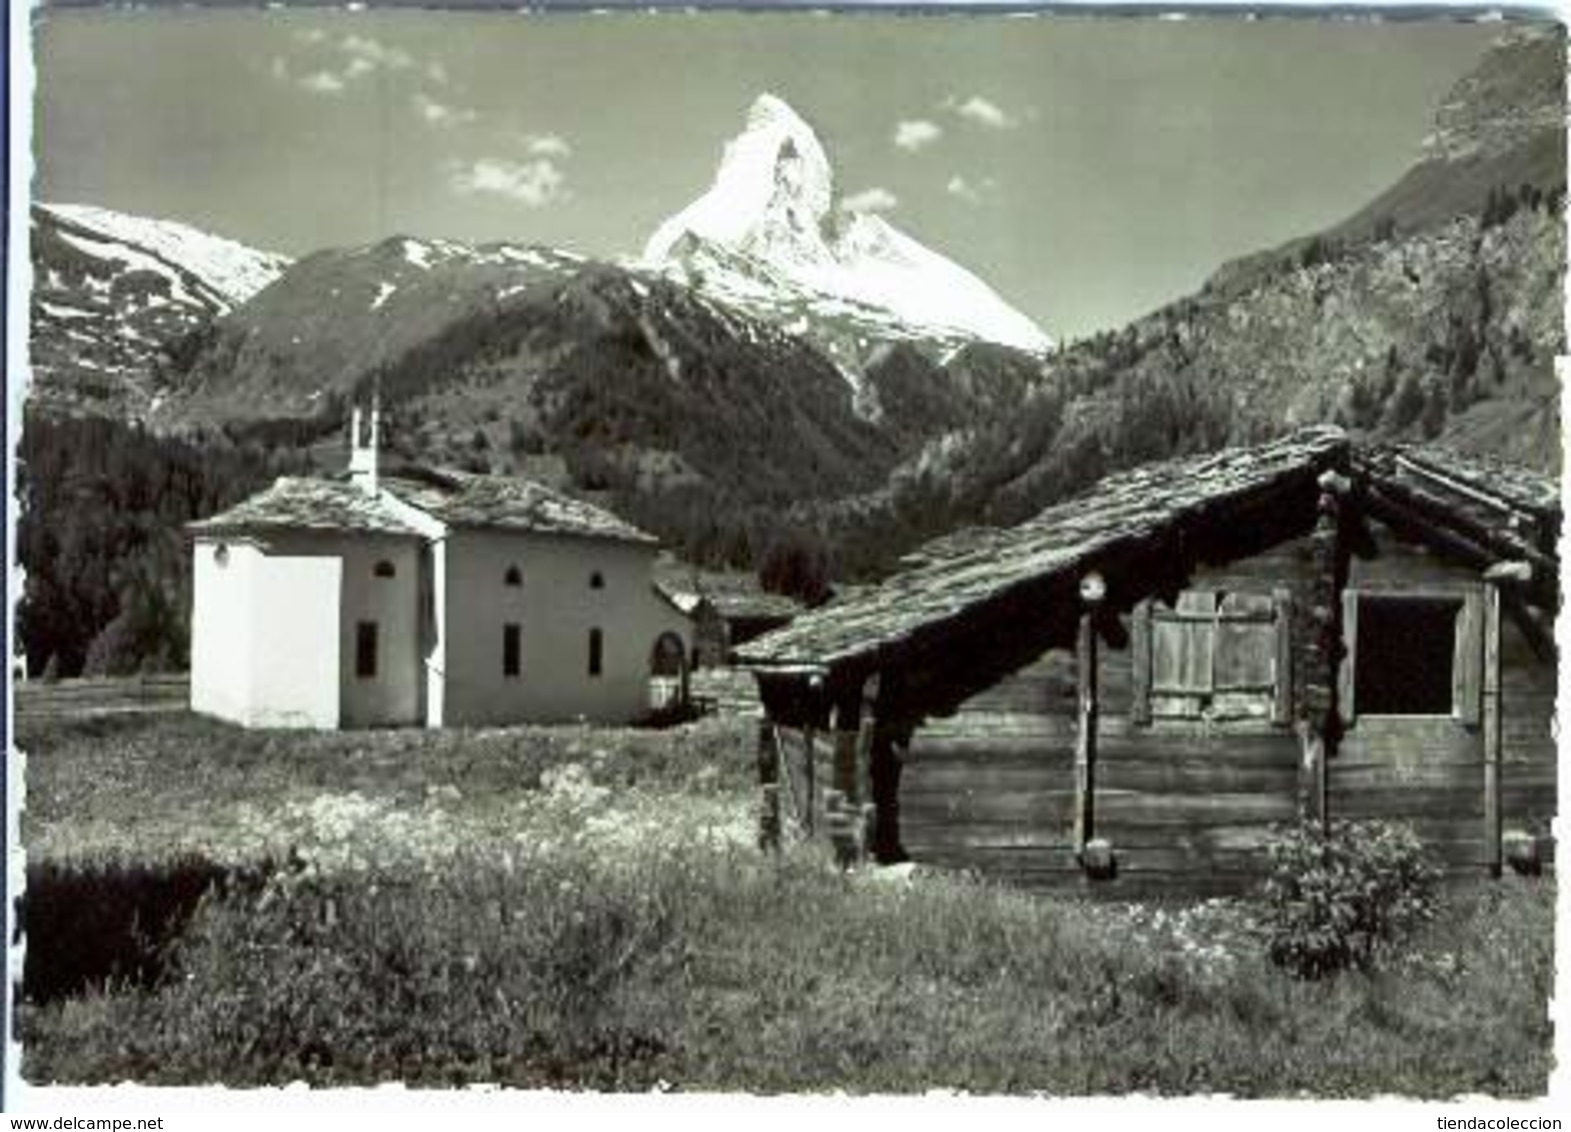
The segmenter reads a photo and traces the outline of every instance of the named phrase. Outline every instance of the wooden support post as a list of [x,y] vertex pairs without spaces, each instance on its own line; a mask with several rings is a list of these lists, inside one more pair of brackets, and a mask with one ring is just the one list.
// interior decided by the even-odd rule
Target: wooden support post
[[1324,826],[1328,820],[1326,791],[1327,781],[1327,772],[1324,737],[1306,725],[1302,733],[1303,762],[1301,769],[1301,815],[1306,821]]
[[1097,703],[1096,676],[1096,640],[1090,613],[1083,613],[1080,620],[1077,649],[1078,661],[1078,725],[1074,767],[1075,778],[1074,842],[1077,852],[1083,850],[1087,841],[1094,836],[1094,768],[1096,753]]
[[854,780],[848,796],[855,804],[869,804],[873,799],[871,776],[872,747],[877,720],[877,705],[881,683],[879,675],[875,673],[863,685],[858,715],[858,728],[854,752]]
[[844,871],[854,867],[860,857],[860,847],[858,843],[857,818],[855,810],[847,804],[844,794],[839,789],[826,790],[825,805],[826,829],[837,865]]
[[1098,696],[1097,685],[1098,667],[1095,610],[1105,593],[1100,577],[1089,574],[1080,587],[1083,609],[1079,621],[1077,647],[1078,671],[1078,722],[1074,769],[1075,794],[1074,841],[1077,854],[1083,853],[1087,843],[1095,836],[1095,810],[1094,803],[1098,716]]
[[759,721],[757,735],[757,769],[761,790],[761,806],[759,836],[760,848],[769,851],[778,851],[781,844],[781,820],[779,768],[773,725],[766,719]]
[[1146,726],[1152,723],[1151,692],[1151,662],[1152,611],[1151,602],[1148,598],[1139,602],[1132,611],[1131,654],[1131,700],[1130,715],[1131,723],[1140,726]]
[[900,859],[902,852],[899,831],[899,787],[902,768],[902,756],[897,750],[891,728],[886,721],[874,734],[869,756],[870,797],[874,810],[873,826],[870,837],[871,851],[880,862],[890,862]]
[[805,798],[804,815],[805,831],[810,837],[816,831],[816,812],[818,804],[816,776],[816,753],[815,730],[810,723],[803,727],[803,740],[805,760]]
[[1330,822],[1328,785],[1329,761],[1334,755],[1342,728],[1350,724],[1352,704],[1351,648],[1356,638],[1356,598],[1345,591],[1349,546],[1345,531],[1359,522],[1351,483],[1343,472],[1331,468],[1318,477],[1317,522],[1311,536],[1313,571],[1302,621],[1295,617],[1290,622],[1296,631],[1301,624],[1307,638],[1298,646],[1303,662],[1301,686],[1294,685],[1292,709],[1297,718],[1303,753],[1300,778],[1300,812],[1304,820],[1325,826]]
[[1502,761],[1503,747],[1500,640],[1501,630],[1501,588],[1498,581],[1490,580],[1485,584],[1483,622],[1482,722],[1484,754],[1484,826],[1485,858],[1491,875],[1500,876],[1502,861]]
[[859,736],[859,703],[843,701],[836,708],[834,723],[833,758],[831,788],[840,792],[848,802],[856,801],[856,772],[857,744]]

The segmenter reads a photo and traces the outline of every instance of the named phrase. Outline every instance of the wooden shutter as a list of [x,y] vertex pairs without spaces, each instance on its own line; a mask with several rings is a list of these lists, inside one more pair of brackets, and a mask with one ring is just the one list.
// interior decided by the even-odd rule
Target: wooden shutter
[[1151,710],[1154,717],[1200,718],[1212,692],[1215,637],[1216,596],[1213,592],[1187,591],[1180,594],[1176,609],[1152,609],[1151,658]]
[[1151,691],[1151,655],[1152,613],[1150,600],[1138,602],[1133,611],[1131,633],[1132,692],[1131,703],[1131,721],[1136,725],[1148,725],[1152,718]]
[[1217,720],[1242,719],[1270,719],[1273,713],[1277,643],[1276,611],[1273,597],[1265,594],[1239,592],[1226,594],[1219,607],[1213,661],[1213,692],[1210,715]]
[[1343,592],[1342,638],[1344,649],[1338,675],[1338,710],[1344,726],[1352,726],[1356,720],[1356,657],[1358,637],[1358,592],[1350,589]]
[[1293,718],[1294,689],[1293,676],[1293,603],[1291,591],[1281,587],[1272,593],[1275,616],[1275,660],[1273,668],[1274,690],[1272,709],[1272,722],[1279,726],[1290,726]]
[[1453,716],[1466,726],[1475,727],[1481,723],[1482,710],[1483,594],[1475,588],[1467,593],[1457,614],[1453,671]]

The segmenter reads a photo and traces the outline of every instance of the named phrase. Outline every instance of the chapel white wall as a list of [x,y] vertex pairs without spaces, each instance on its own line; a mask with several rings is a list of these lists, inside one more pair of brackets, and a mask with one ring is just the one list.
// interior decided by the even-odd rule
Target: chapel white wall
[[[657,596],[652,585],[653,546],[575,537],[492,531],[450,531],[446,544],[447,644],[443,718],[446,725],[569,721],[628,722],[647,714],[651,654],[657,636],[668,630],[676,632],[690,651],[693,636],[689,620]],[[520,625],[521,671],[517,677],[503,676],[504,625]],[[588,673],[589,633],[596,627],[603,632],[602,670],[598,678]],[[516,564],[524,575],[522,587],[505,586],[505,575]],[[591,576],[599,571],[604,587],[592,589]]]

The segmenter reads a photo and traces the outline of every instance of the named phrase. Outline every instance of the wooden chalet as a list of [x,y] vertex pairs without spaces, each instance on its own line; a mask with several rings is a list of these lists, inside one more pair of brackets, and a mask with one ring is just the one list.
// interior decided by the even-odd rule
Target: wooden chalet
[[1559,491],[1548,480],[1501,464],[1424,446],[1365,446],[1322,427],[1258,446],[1156,464],[1116,476],[1014,528],[965,531],[922,547],[882,584],[739,647],[736,658],[754,672],[766,713],[758,737],[766,842],[794,828],[831,834],[846,853],[961,867],[1034,885],[1105,883],[1107,891],[1232,891],[1256,880],[1267,865],[1263,846],[1273,827],[1305,817],[1404,819],[1451,870],[1538,869],[1549,860],[1556,773],[1554,619],[1558,604]]

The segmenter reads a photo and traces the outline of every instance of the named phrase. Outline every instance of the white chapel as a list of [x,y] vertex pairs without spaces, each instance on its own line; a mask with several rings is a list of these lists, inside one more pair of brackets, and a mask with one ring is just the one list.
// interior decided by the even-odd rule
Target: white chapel
[[194,558],[191,658],[192,709],[252,727],[324,727],[493,725],[529,721],[629,722],[650,712],[652,676],[684,678],[693,649],[693,624],[653,582],[656,540],[612,514],[529,480],[424,469],[378,470],[378,413],[352,413],[349,475],[336,479],[288,477],[216,516],[189,525]]

